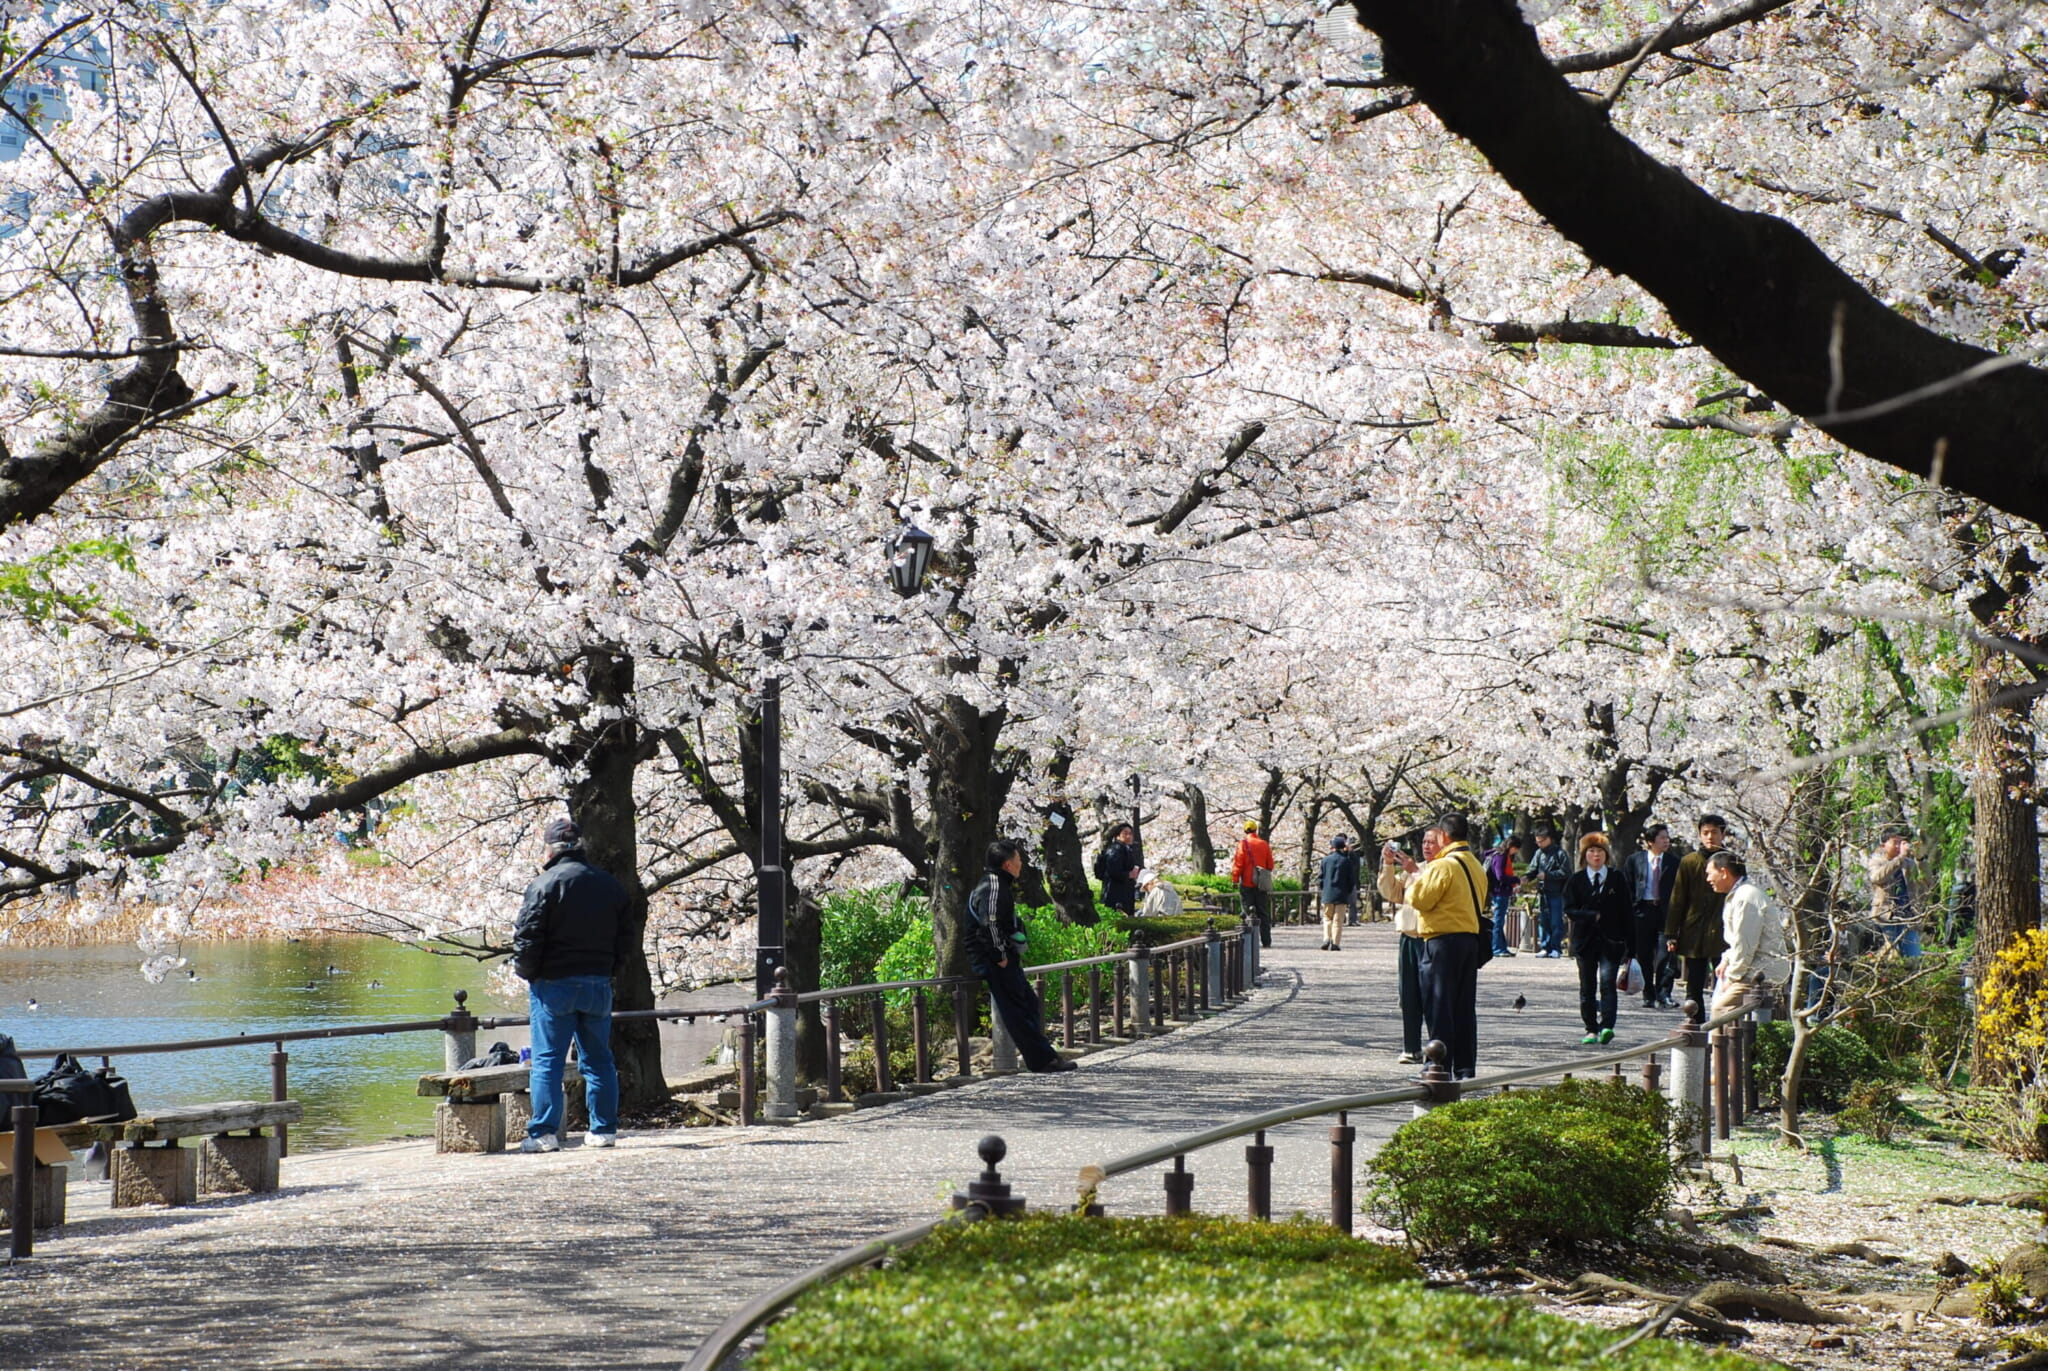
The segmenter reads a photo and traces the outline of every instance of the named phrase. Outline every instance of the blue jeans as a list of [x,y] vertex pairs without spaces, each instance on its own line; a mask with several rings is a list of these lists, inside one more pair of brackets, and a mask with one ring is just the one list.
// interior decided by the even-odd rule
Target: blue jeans
[[613,984],[608,976],[588,975],[530,982],[529,991],[532,1049],[530,1080],[532,1115],[527,1127],[530,1137],[560,1133],[565,1108],[562,1080],[564,1058],[571,1038],[576,1042],[592,1134],[616,1133],[619,1091],[617,1071],[610,1043]]
[[1540,951],[1561,954],[1563,946],[1564,896],[1562,892],[1554,894],[1545,893],[1540,895],[1541,911],[1538,930]]
[[1496,957],[1507,955],[1511,950],[1506,938],[1506,928],[1508,916],[1511,909],[1511,897],[1503,894],[1495,895],[1491,903],[1492,931],[1492,954]]
[[1919,929],[1916,925],[1881,923],[1876,926],[1888,944],[1907,960],[1918,959],[1922,954]]

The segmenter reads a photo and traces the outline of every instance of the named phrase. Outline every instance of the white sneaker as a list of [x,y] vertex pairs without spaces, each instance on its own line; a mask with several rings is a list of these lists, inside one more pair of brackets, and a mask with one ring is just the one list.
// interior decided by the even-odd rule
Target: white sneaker
[[530,1136],[523,1140],[519,1148],[522,1153],[552,1153],[560,1150],[559,1140],[553,1133]]
[[585,1135],[584,1145],[588,1147],[607,1149],[616,1147],[616,1134],[606,1134],[590,1133]]
[[1397,1059],[1397,1064],[1417,1064],[1421,1059],[1415,1054],[1404,1052]]

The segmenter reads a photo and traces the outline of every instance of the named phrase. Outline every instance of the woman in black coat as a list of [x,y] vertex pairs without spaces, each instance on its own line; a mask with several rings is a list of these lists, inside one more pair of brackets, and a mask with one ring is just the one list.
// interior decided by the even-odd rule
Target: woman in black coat
[[1581,1042],[1589,1044],[1611,1042],[1617,1010],[1617,974],[1628,958],[1632,926],[1633,903],[1623,873],[1612,865],[1610,846],[1604,834],[1592,833],[1582,838],[1579,846],[1581,868],[1567,880],[1563,906],[1580,975],[1581,1013],[1587,1032]]

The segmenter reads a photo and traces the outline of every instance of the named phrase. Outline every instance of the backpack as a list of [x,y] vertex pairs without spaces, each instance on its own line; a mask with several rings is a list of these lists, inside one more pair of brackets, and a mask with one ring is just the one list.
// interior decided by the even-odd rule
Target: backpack
[[[10,1036],[0,1034],[0,1080],[27,1080],[26,1067]],[[0,1091],[0,1127],[11,1128],[11,1107],[29,1103],[28,1091]]]
[[1108,848],[1105,844],[1095,856],[1092,871],[1093,876],[1099,881],[1107,881],[1110,877],[1107,865]]

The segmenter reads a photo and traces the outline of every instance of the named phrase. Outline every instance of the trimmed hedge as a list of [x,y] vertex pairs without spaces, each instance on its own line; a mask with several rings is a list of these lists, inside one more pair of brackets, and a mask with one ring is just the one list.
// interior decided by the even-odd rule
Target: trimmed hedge
[[1383,1223],[1405,1230],[1411,1242],[1429,1254],[1455,1257],[1629,1237],[1663,1213],[1672,1192],[1674,1173],[1668,1142],[1668,1107],[1662,1096],[1626,1083],[1568,1081],[1539,1090],[1518,1090],[1439,1107],[1403,1125],[1367,1165],[1370,1208]]
[[868,1270],[812,1293],[771,1329],[751,1371],[1043,1371],[1365,1371],[1471,1371],[1542,1367],[1754,1371],[1754,1362],[1655,1339],[1603,1360],[1613,1332],[1480,1297],[1424,1290],[1416,1266],[1405,1254],[1344,1235],[1317,1221],[1261,1223],[1213,1218],[1086,1219],[1068,1215],[1037,1215],[950,1229],[905,1252],[889,1267]]

